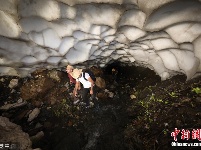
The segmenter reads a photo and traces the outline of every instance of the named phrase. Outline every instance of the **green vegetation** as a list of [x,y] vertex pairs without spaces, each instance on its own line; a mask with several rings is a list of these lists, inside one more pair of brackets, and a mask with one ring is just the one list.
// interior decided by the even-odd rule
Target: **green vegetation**
[[71,111],[70,105],[68,105],[66,99],[62,99],[62,100],[59,104],[55,105],[53,109],[53,114],[54,112],[55,116],[59,117],[64,116],[68,114],[72,114],[70,113]]
[[192,92],[196,92],[194,93],[199,94],[201,93],[201,88],[197,87],[195,88],[194,89],[193,87]]
[[171,93],[167,93],[172,97],[178,97],[177,94],[178,93],[172,92]]
[[152,123],[154,121],[155,117],[158,112],[157,111],[157,107],[161,104],[168,104],[168,102],[169,101],[158,98],[156,98],[154,94],[152,92],[152,94],[148,100],[141,100],[137,103],[144,108],[144,117],[143,117],[145,121],[149,122],[147,123]]

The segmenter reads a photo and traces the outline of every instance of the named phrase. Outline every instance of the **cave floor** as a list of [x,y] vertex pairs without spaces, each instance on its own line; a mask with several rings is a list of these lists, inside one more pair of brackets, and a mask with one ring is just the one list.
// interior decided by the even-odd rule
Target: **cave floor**
[[[194,140],[193,131],[201,128],[201,76],[188,81],[184,75],[179,75],[175,76],[170,79],[163,81],[152,71],[148,69],[142,68],[123,67],[119,70],[119,74],[117,78],[117,83],[113,81],[111,74],[107,74],[104,78],[107,84],[106,89],[99,89],[99,98],[92,107],[87,109],[79,103],[75,106],[70,95],[71,90],[67,76],[64,72],[57,71],[61,80],[49,80],[49,71],[45,70],[39,71],[32,74],[32,78],[20,78],[17,86],[12,89],[7,86],[12,78],[18,79],[18,77],[1,77],[0,87],[1,91],[0,98],[0,106],[4,106],[5,102],[10,103],[16,102],[20,97],[27,98],[28,105],[18,108],[0,111],[2,116],[7,117],[13,122],[21,126],[23,131],[33,136],[40,131],[43,131],[45,135],[41,138],[32,141],[32,147],[35,148],[39,147],[44,150],[86,149],[91,150],[131,150],[152,149],[156,150],[165,149],[179,149],[175,146],[171,146],[172,142],[175,142],[173,135],[175,128],[180,131],[177,136],[177,142],[184,143],[199,143],[198,136]],[[40,114],[30,122],[26,122],[28,117],[27,112],[36,108],[40,108]],[[42,83],[41,90],[37,90],[36,94],[31,93],[32,99],[28,98],[25,92],[29,93],[33,86],[40,87],[39,83]],[[108,96],[108,91],[113,95]],[[187,147],[190,149],[198,147]]]

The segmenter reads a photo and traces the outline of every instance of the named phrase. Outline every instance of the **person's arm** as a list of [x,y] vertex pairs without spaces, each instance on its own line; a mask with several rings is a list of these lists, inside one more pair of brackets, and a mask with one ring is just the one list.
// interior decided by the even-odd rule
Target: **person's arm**
[[77,96],[77,90],[80,90],[80,82],[76,80],[76,82],[74,90],[74,96]]
[[94,82],[91,78],[90,76],[88,79],[88,80],[91,84],[90,92],[91,96],[93,94],[93,90]]
[[78,82],[78,88],[76,89],[80,90],[81,89],[80,82]]

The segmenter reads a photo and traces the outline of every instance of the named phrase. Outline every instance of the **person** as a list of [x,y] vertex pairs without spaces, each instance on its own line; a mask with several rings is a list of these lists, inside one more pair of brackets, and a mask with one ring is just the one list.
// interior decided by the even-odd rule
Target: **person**
[[70,65],[69,64],[66,68],[66,71],[68,75],[69,81],[70,79],[70,84],[75,84],[76,82],[76,81],[72,76],[72,74],[74,67]]
[[72,91],[72,97],[74,102],[73,103],[75,104],[79,102],[79,101],[78,97],[75,97],[74,94],[75,90],[74,92],[76,81],[72,76],[72,74],[74,67],[70,65],[69,64],[66,68],[66,71],[68,75],[69,81],[70,79],[70,84],[69,88],[70,94]]
[[118,69],[114,67],[112,69],[112,74],[115,85],[116,84],[118,83]]
[[82,92],[82,96],[83,102],[87,103],[86,104],[86,108],[88,108],[90,105],[90,101],[88,95],[89,94],[90,94],[92,99],[95,99],[95,93],[94,88],[95,84],[91,77],[90,76],[87,72],[83,72],[82,69],[74,69],[72,73],[72,77],[77,80],[76,81],[74,92],[75,96],[77,95],[78,90],[82,89],[81,88],[80,82],[83,86]]

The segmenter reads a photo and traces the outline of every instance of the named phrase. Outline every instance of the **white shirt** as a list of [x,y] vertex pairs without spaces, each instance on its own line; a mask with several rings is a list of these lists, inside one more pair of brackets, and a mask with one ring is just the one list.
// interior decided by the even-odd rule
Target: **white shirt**
[[[89,77],[90,77],[88,73],[85,73],[85,78],[83,77],[83,73],[82,71],[82,76],[79,78],[75,80],[78,81],[82,83],[84,88],[90,88],[91,87],[91,83],[92,82],[88,81]],[[86,78],[87,80],[84,79]]]

